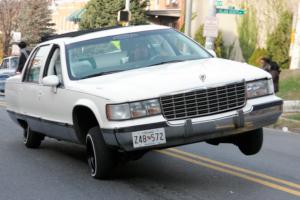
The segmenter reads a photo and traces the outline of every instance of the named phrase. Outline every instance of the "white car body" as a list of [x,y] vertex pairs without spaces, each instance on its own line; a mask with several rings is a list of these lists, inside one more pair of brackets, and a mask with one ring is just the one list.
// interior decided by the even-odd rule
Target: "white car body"
[[[147,125],[164,123],[172,128],[185,127],[189,124],[215,123],[215,130],[209,130],[205,136],[183,142],[173,142],[169,144],[168,140],[173,137],[167,135],[166,144],[153,145],[141,148],[147,149],[160,148],[207,140],[218,137],[240,133],[258,128],[275,122],[280,115],[282,100],[273,94],[257,98],[246,100],[245,104],[239,111],[248,116],[245,121],[247,122],[239,127],[235,127],[233,120],[240,115],[236,110],[187,119],[167,120],[162,114],[153,116],[121,121],[112,121],[107,118],[106,109],[107,105],[159,98],[163,96],[201,89],[215,87],[237,82],[246,82],[264,79],[271,79],[271,75],[261,69],[242,63],[216,58],[212,58],[159,65],[151,67],[125,71],[108,75],[80,80],[71,80],[68,74],[65,46],[81,41],[127,33],[132,33],[149,30],[170,29],[167,27],[152,25],[107,30],[86,34],[81,36],[51,40],[41,44],[37,47],[49,44],[59,46],[60,52],[63,87],[53,88],[43,84],[42,75],[43,69],[41,69],[40,76],[38,83],[25,83],[23,79],[29,61],[27,61],[22,74],[9,78],[6,84],[6,93],[7,109],[14,120],[21,124],[25,122],[30,125],[33,130],[43,133],[47,136],[84,144],[84,140],[76,128],[76,120],[74,120],[74,108],[79,105],[91,110],[96,118],[99,125],[103,131],[105,141],[108,145],[116,147],[124,151],[132,151],[141,149],[132,145],[131,133],[145,130]],[[255,105],[267,105],[275,102],[273,107],[262,114],[259,120],[269,118],[265,124],[255,124],[246,120],[251,118]],[[222,119],[227,119],[232,123],[228,126]],[[127,129],[126,134],[121,134],[121,129]],[[161,127],[153,126],[149,130]],[[29,60],[35,54],[31,53]],[[202,130],[208,130],[207,126]],[[233,130],[228,131],[228,127]]]

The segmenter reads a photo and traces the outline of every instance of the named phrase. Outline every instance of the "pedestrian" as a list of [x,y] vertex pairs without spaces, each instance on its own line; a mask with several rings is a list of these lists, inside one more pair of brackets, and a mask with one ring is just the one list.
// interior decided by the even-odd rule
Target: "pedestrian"
[[276,94],[279,90],[279,76],[281,71],[279,66],[276,62],[271,60],[271,59],[264,57],[260,59],[262,69],[270,73],[272,77],[274,86],[274,90]]
[[21,54],[20,55],[19,62],[17,70],[18,73],[21,73],[24,66],[28,57],[29,57],[30,52],[31,51],[27,50],[27,45],[24,41],[20,41],[22,42],[18,43],[18,45],[20,49]]

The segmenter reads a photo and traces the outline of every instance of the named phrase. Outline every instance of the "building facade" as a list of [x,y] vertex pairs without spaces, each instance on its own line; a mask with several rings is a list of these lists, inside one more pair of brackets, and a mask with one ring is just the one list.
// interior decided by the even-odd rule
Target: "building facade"
[[179,29],[183,26],[184,20],[184,10],[185,0],[150,0],[150,4],[148,8],[147,9],[147,14],[149,18],[149,21],[153,23],[158,24],[169,26],[174,28]]
[[[146,0],[148,5],[146,13],[150,22],[163,25],[169,26],[174,28],[179,29],[183,26],[184,22],[184,10],[185,0]],[[69,18],[75,15],[78,15],[78,12],[81,12],[84,7],[89,0],[51,0],[52,19],[55,24],[54,28],[58,34],[63,33],[74,31],[78,30],[79,27],[78,20],[71,19]]]
[[78,21],[74,21],[69,19],[70,16],[75,13],[82,9],[86,4],[88,0],[52,0],[51,4],[52,16],[52,20],[55,24],[54,28],[58,34],[75,31],[78,30],[79,26]]

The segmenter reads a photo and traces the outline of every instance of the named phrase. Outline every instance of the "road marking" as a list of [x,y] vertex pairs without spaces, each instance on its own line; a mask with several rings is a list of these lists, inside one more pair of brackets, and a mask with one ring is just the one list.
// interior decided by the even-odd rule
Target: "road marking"
[[281,191],[300,197],[300,191],[283,186],[255,177],[245,174],[230,170],[231,169],[222,168],[222,167],[211,164],[208,163],[203,161],[197,160],[194,159],[189,157],[177,154],[174,152],[167,150],[157,150],[157,152],[176,158],[201,166],[225,173],[242,178],[268,187]]
[[217,165],[231,169],[248,174],[253,175],[257,177],[263,178],[269,180],[282,184],[298,189],[300,189],[300,184],[298,184],[284,180],[267,175],[257,172],[242,168],[228,164],[226,164],[226,163],[214,160],[201,156],[186,152],[178,149],[173,148],[171,149],[167,149],[175,153],[179,153],[183,155],[188,156],[192,158],[194,158]]
[[0,100],[0,107],[6,107],[6,103],[5,102],[1,102]]

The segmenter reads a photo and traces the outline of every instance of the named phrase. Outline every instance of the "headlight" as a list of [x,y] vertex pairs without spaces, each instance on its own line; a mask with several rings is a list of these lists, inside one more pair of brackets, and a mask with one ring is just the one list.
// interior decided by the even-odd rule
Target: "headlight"
[[123,120],[130,119],[130,109],[128,104],[120,104],[116,105],[108,105],[107,108],[107,115],[108,119],[115,120]]
[[153,100],[148,100],[123,104],[107,105],[107,118],[110,120],[125,120],[139,118],[149,116],[157,115],[161,113],[160,104],[158,99],[151,99]]
[[247,98],[249,99],[264,96],[269,95],[274,93],[274,88],[272,79],[268,79],[270,80],[263,80],[252,82],[247,83]]

